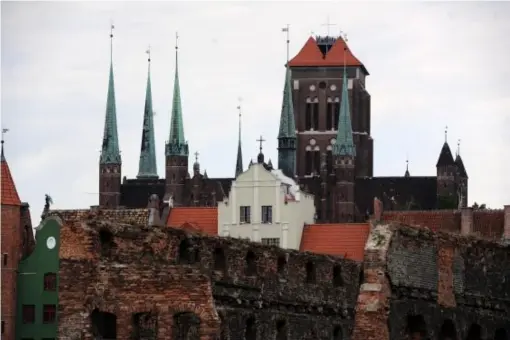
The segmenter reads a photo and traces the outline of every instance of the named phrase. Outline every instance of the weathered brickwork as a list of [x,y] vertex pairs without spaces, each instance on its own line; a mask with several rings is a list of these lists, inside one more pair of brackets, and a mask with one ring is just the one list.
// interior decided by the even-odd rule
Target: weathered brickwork
[[116,339],[348,339],[352,331],[359,281],[360,265],[356,262],[336,257],[297,252],[228,238],[210,237],[183,230],[164,227],[147,227],[147,208],[125,212],[85,211],[51,212],[62,219],[61,237],[59,295],[59,339],[66,340],[82,339],[91,340],[96,335],[109,336],[113,332]]

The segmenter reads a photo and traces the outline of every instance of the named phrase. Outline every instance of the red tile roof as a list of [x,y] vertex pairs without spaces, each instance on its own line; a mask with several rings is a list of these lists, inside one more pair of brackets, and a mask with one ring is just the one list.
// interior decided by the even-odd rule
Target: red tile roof
[[310,66],[344,66],[344,53],[345,55],[345,61],[347,66],[360,66],[364,68],[363,64],[353,55],[345,41],[341,38],[337,39],[325,56],[323,54],[320,50],[315,39],[311,36],[296,56],[289,61],[289,67]]
[[194,230],[198,230],[210,235],[218,235],[218,209],[215,207],[178,207],[171,209],[167,222],[167,226]]
[[12,205],[21,206],[21,202],[15,185],[7,162],[5,159],[3,152],[3,146],[2,144],[1,157],[1,205]]
[[382,220],[389,222],[397,222],[413,226],[418,226],[427,227],[434,231],[460,232],[460,212],[453,210],[434,210],[432,211],[384,211],[382,215]]
[[350,224],[321,224],[305,225],[301,242],[300,251],[306,251],[323,254],[344,256],[349,259],[357,261],[363,261],[365,244],[369,234],[370,230],[369,224],[361,223],[354,223]]

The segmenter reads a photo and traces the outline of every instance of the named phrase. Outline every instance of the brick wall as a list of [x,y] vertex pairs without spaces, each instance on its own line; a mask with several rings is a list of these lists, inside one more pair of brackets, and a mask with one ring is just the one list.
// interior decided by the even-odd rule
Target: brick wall
[[15,335],[16,296],[16,283],[18,263],[21,255],[20,210],[19,206],[2,205],[1,208],[1,290],[1,319],[4,324],[4,333],[1,338],[7,340],[15,340]]
[[419,226],[426,227],[434,231],[439,231],[460,232],[460,224],[461,220],[460,215],[460,211],[454,210],[435,210],[433,211],[385,211],[382,215],[382,220],[388,222],[395,222],[413,226]]

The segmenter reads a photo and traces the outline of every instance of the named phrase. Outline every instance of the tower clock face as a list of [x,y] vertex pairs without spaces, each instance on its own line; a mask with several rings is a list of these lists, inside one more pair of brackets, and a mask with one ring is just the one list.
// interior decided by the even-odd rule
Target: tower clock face
[[46,245],[49,250],[50,248],[50,250],[55,248],[56,244],[56,239],[52,236],[51,236],[47,238]]
[[332,84],[330,87],[331,91],[335,91],[337,89],[336,85]]
[[315,91],[316,88],[315,85],[310,85],[309,89],[311,90],[309,91]]

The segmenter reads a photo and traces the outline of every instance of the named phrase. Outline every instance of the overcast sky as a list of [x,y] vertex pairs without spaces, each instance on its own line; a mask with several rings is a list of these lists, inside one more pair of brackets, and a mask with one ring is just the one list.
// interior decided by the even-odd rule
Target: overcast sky
[[175,31],[180,35],[180,74],[185,130],[191,153],[199,151],[201,167],[211,176],[234,176],[237,139],[237,99],[243,97],[243,149],[245,167],[257,153],[256,137],[262,134],[267,141],[263,152],[276,163],[277,158],[276,143],[284,76],[285,38],[280,28],[291,24],[291,55],[297,53],[311,33],[325,34],[328,15],[332,24],[331,32],[347,31],[351,50],[366,66],[370,73],[366,86],[372,97],[372,134],[375,146],[375,176],[404,175],[407,154],[411,175],[436,175],[435,165],[444,139],[444,129],[448,125],[448,140],[455,153],[457,140],[461,138],[461,152],[469,177],[469,202],[484,202],[494,209],[510,203],[510,38],[510,3],[348,3],[316,2],[1,2],[2,127],[11,129],[5,136],[5,154],[22,200],[30,203],[34,220],[38,221],[46,192],[52,196],[55,208],[85,208],[98,203],[98,160],[103,134],[109,61],[109,24],[114,21],[114,68],[120,143],[123,157],[123,174],[131,178],[137,175],[147,71],[146,50],[150,44],[152,52],[152,85],[159,175],[164,177],[164,144],[168,136],[173,86]]

